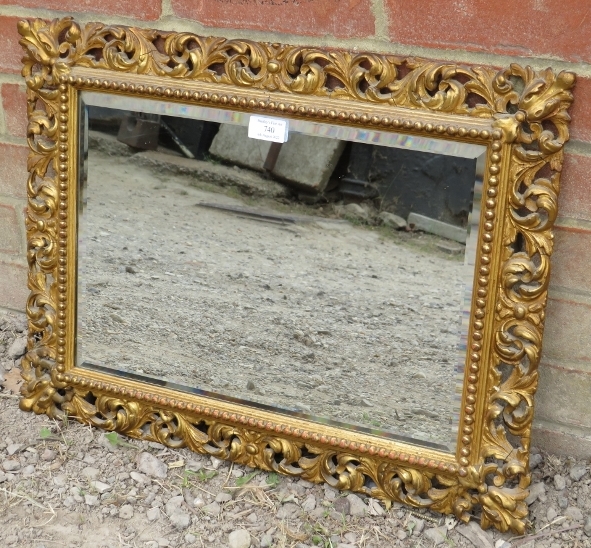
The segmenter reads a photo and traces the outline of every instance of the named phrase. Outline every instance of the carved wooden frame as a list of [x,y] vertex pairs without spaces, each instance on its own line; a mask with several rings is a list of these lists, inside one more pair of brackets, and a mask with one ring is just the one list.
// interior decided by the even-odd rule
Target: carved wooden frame
[[[575,75],[512,65],[502,70],[388,55],[292,46],[91,23],[82,26],[67,18],[51,21],[36,20],[19,22],[27,88],[29,161],[27,228],[30,296],[27,305],[29,324],[28,352],[23,362],[22,409],[55,417],[72,416],[85,423],[178,448],[185,446],[197,452],[374,496],[454,515],[466,522],[479,506],[482,526],[524,533],[527,513],[528,462],[534,395],[537,383],[559,181]],[[487,147],[482,206],[461,411],[456,454],[446,453],[196,395],[192,395],[74,367],[76,271],[76,185],[78,166],[78,94],[84,89],[315,120],[481,144]]]

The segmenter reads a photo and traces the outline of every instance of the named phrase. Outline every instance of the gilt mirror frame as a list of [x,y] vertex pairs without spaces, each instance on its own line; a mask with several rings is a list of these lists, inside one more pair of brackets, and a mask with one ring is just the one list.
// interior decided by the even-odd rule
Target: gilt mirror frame
[[[69,17],[52,21],[32,20],[19,22],[28,105],[28,206],[26,218],[30,294],[27,304],[29,326],[28,351],[24,360],[21,409],[58,418],[71,415],[83,423],[176,448],[187,447],[199,453],[348,490],[456,516],[465,522],[478,512],[482,526],[523,533],[526,526],[530,439],[542,339],[558,189],[575,75],[569,72],[539,71],[513,64],[506,69],[458,64],[391,55],[284,45],[96,23],[80,25]],[[77,199],[79,160],[79,93],[88,90],[338,124],[483,145],[487,151],[459,425],[455,453],[448,453],[308,420],[75,367]]]

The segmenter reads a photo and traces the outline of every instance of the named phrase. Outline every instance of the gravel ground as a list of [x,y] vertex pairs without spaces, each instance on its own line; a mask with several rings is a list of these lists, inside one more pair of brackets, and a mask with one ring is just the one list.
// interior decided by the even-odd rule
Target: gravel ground
[[172,450],[157,444],[129,440],[72,422],[57,423],[45,417],[21,412],[17,407],[21,357],[24,353],[26,323],[23,316],[0,315],[0,441],[0,545],[27,548],[203,547],[228,548],[361,548],[450,546],[460,548],[591,548],[591,489],[590,462],[555,456],[532,449],[533,483],[529,499],[531,530],[524,538],[480,529],[475,522],[465,525],[426,511],[415,512],[396,504],[387,511],[378,502],[362,496],[338,492],[330,487],[261,472],[180,450]]

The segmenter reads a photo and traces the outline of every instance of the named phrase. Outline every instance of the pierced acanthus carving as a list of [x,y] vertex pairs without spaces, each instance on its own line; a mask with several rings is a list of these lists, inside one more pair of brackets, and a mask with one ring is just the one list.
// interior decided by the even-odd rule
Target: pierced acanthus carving
[[[528,460],[533,404],[542,339],[552,241],[564,142],[568,140],[569,109],[575,77],[571,72],[536,71],[515,65],[503,70],[370,53],[357,53],[236,40],[93,23],[81,25],[68,18],[48,23],[40,19],[18,24],[25,52],[23,72],[28,88],[28,121],[29,163],[27,228],[30,296],[27,305],[30,329],[20,408],[57,417],[69,414],[84,422],[144,439],[192,450],[346,489],[455,515],[466,522],[477,506],[482,508],[481,526],[524,533],[527,510],[525,499],[530,479]],[[347,100],[368,112],[377,105],[407,108],[409,120],[427,113],[436,115],[442,132],[468,141],[471,133],[446,123],[447,115],[490,121],[489,129],[479,135],[489,141],[478,272],[478,288],[472,327],[471,365],[466,381],[464,424],[460,424],[457,464],[441,472],[421,458],[419,448],[408,447],[417,457],[376,455],[354,441],[337,447],[297,435],[294,430],[266,430],[257,422],[248,426],[229,415],[223,419],[180,411],[172,399],[159,406],[91,383],[92,389],[64,381],[63,372],[71,368],[64,349],[73,335],[67,331],[67,315],[75,312],[65,298],[75,259],[66,252],[67,223],[75,208],[68,205],[68,165],[76,161],[70,143],[67,75],[77,66],[110,71],[121,78],[159,77],[163,85],[174,88],[175,83],[207,82],[230,94],[260,89],[279,101],[285,98],[312,107],[315,98]],[[434,128],[432,122],[406,125],[398,130],[419,133]],[[486,363],[480,360],[487,334],[491,338]]]

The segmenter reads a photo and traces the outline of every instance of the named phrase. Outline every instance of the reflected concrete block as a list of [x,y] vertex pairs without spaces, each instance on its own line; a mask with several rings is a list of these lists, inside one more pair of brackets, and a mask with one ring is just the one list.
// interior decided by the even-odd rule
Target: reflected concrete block
[[229,163],[259,171],[264,171],[264,164],[268,154],[271,144],[270,142],[248,138],[248,128],[244,127],[226,124],[222,124],[218,132],[213,140],[209,151],[214,156]]
[[281,180],[287,183],[309,192],[319,193],[324,191],[340,157],[347,143],[338,140],[298,134],[291,134],[288,142],[283,145],[272,173]]
[[[339,159],[345,147],[345,142],[319,137],[296,134],[291,134],[288,142],[282,145],[276,161],[270,172],[276,178],[284,183],[304,191],[315,193],[319,193],[324,191]],[[230,163],[258,171],[265,171],[264,165],[271,147],[271,142],[248,138],[248,131],[246,127],[222,125],[212,143],[210,153],[214,156]]]
[[467,232],[465,229],[424,216],[414,213],[410,213],[408,217],[408,225],[410,226],[414,225],[413,228],[419,230],[433,234],[462,243],[466,243],[467,236]]

